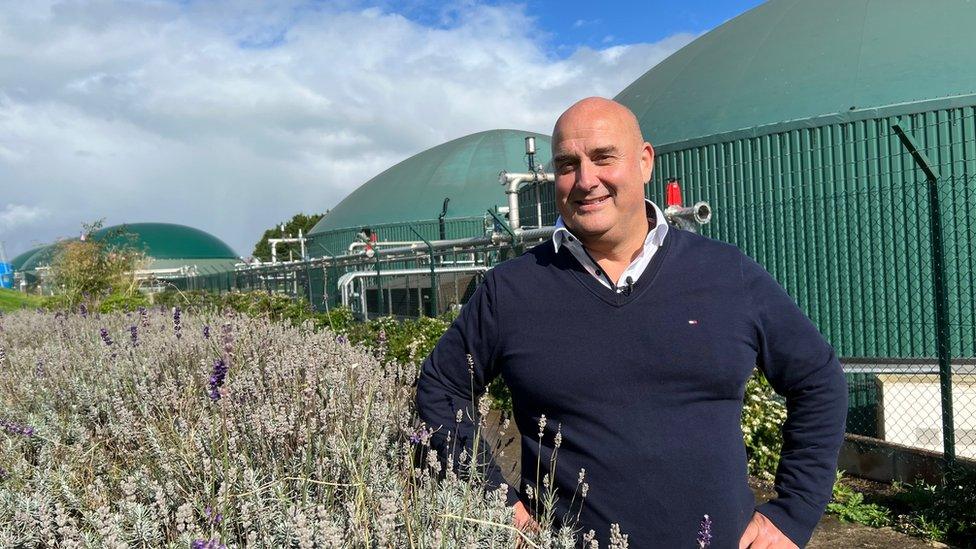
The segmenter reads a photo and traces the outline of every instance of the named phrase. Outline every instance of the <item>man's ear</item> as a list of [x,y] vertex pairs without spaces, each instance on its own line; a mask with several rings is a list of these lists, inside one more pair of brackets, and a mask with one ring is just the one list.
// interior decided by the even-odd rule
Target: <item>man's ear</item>
[[640,159],[642,176],[645,183],[649,181],[653,172],[655,152],[652,145],[645,141],[642,146]]

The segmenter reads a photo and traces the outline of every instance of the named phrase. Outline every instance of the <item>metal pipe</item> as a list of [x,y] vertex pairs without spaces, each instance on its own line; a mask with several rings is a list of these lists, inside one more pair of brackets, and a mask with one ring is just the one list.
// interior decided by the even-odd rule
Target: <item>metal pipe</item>
[[361,248],[365,249],[368,244],[375,249],[381,246],[407,246],[417,244],[419,241],[384,241],[370,242],[354,241],[348,247],[348,251],[353,254],[357,249]]
[[[361,278],[367,278],[381,276],[416,275],[429,274],[431,270],[424,268],[411,268],[409,269],[396,269],[385,271],[359,271],[349,272],[342,275],[337,282],[337,286],[339,290],[343,305],[348,307],[351,294],[348,290],[355,281]],[[459,273],[484,272],[490,269],[486,266],[470,266],[468,267],[444,267],[435,269],[436,274],[453,273]],[[365,295],[365,291],[363,290],[360,297]],[[365,303],[365,298],[363,297],[363,303]]]
[[439,230],[439,236],[441,240],[446,239],[446,229],[445,218],[450,200],[450,197],[445,197],[443,203],[441,212],[438,218]]
[[697,232],[698,226],[709,223],[712,215],[712,210],[707,202],[701,201],[689,207],[675,206],[668,206],[664,212],[667,221],[681,229]]
[[537,171],[529,173],[509,173],[503,170],[499,175],[499,180],[500,184],[506,187],[505,193],[508,197],[508,204],[509,210],[508,215],[509,225],[514,229],[520,228],[520,222],[518,208],[518,191],[521,184],[527,182],[555,181],[553,174]]

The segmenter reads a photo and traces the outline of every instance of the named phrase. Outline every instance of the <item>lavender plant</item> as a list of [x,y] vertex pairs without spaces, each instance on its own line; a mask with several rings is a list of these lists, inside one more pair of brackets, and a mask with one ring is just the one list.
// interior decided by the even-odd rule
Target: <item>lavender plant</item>
[[[0,346],[6,350],[5,375],[0,378],[0,445],[0,547],[511,547],[518,537],[526,547],[574,547],[577,541],[570,527],[524,534],[512,528],[512,515],[500,491],[485,493],[478,475],[459,475],[463,464],[442,466],[436,459],[415,462],[416,451],[429,446],[430,430],[415,423],[412,388],[417,367],[383,359],[328,332],[243,316],[185,313],[172,316],[182,338],[174,339],[167,328],[166,312],[140,312],[138,343],[112,357],[106,351],[108,334],[131,331],[131,320],[119,312],[97,316],[19,311],[0,333]],[[219,342],[204,337],[203,326],[221,326]],[[48,365],[44,377],[33,377],[38,358]],[[617,533],[618,547],[627,544],[624,535]]]

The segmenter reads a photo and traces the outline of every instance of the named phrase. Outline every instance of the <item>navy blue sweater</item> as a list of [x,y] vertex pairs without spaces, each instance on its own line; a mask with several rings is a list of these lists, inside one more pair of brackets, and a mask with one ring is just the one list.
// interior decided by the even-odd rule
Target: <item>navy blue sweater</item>
[[[477,396],[500,373],[513,394],[514,419],[522,435],[522,486],[510,491],[510,504],[520,497],[531,510],[536,504],[526,496],[526,484],[544,492],[537,470],[548,471],[558,429],[561,433],[553,483],[558,499],[556,518],[575,517],[582,532],[594,529],[605,547],[611,523],[618,523],[633,547],[697,547],[696,538],[704,514],[712,518],[712,548],[735,547],[756,507],[747,482],[747,460],[740,426],[745,384],[757,364],[787,404],[788,417],[783,429],[784,445],[776,478],[777,498],[757,508],[802,548],[808,541],[830,497],[847,412],[847,385],[834,351],[781,286],[762,267],[733,246],[684,231],[672,230],[628,296],[600,285],[565,249],[556,254],[550,241],[494,268],[424,363],[416,391],[419,417],[437,431],[431,443],[446,457],[446,433],[473,452],[472,389]],[[505,481],[490,456],[482,451],[490,487]],[[585,467],[589,492],[582,506],[577,491],[578,472]],[[548,418],[540,449],[538,421],[543,413]],[[455,424],[457,410],[466,410],[462,424]]]

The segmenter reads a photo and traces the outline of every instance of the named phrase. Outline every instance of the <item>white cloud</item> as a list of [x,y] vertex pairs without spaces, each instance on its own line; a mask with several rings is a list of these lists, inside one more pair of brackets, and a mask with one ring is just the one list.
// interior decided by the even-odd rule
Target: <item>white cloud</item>
[[49,216],[50,212],[42,208],[23,205],[21,204],[7,204],[5,208],[0,212],[0,230],[5,234],[12,229],[17,229],[31,226],[43,220]]
[[[589,95],[613,96],[643,72],[694,37],[683,33],[653,44],[617,46],[601,50],[581,48],[562,60],[548,56],[533,20],[518,7],[467,5],[464,18],[446,13],[440,25],[430,28],[378,9],[308,7],[300,2],[265,4],[130,2],[65,2],[10,3],[0,14],[0,161],[5,200],[53,214],[40,229],[44,240],[77,233],[82,223],[105,217],[107,223],[165,221],[189,224],[214,233],[246,255],[265,228],[298,212],[323,212],[364,181],[403,158],[447,140],[490,128],[517,128],[549,133],[556,114],[576,100]],[[17,231],[18,224],[3,225],[10,253],[25,250],[39,235]]]

